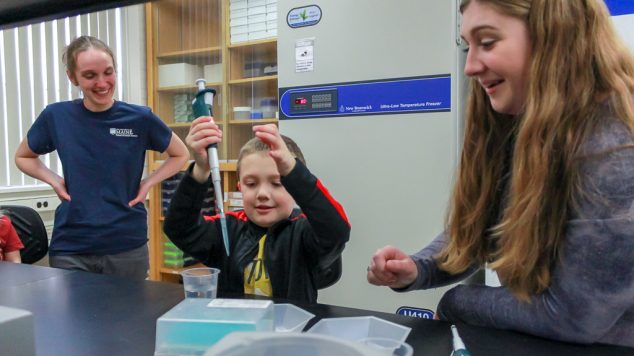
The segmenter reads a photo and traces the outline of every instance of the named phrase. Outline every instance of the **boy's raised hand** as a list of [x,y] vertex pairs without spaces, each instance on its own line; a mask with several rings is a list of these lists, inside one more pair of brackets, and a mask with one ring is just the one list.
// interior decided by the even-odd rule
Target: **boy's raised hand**
[[193,174],[195,179],[200,182],[205,181],[209,174],[210,169],[207,151],[207,147],[212,144],[221,142],[222,136],[222,132],[214,122],[213,117],[203,116],[194,120],[191,124],[189,132],[185,140],[186,144],[193,152],[195,163]]
[[367,269],[367,279],[369,283],[381,286],[387,286],[393,288],[400,288],[407,287],[415,281],[418,275],[418,269],[411,257],[395,247],[390,246],[386,246],[376,251],[373,256],[370,264]]
[[281,176],[287,176],[295,166],[295,158],[288,149],[280,134],[276,125],[272,124],[268,124],[266,125],[262,125],[254,126],[253,129],[256,137],[269,146],[270,150],[269,154],[273,159],[276,162],[278,170]]

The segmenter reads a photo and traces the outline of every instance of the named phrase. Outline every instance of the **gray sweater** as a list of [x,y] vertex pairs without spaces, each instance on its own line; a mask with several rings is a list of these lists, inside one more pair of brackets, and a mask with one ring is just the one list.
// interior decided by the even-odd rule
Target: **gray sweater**
[[[553,267],[550,287],[541,294],[532,296],[530,303],[521,302],[513,296],[507,288],[478,285],[458,285],[447,292],[441,299],[437,311],[441,319],[495,328],[514,330],[557,340],[580,343],[601,343],[634,347],[634,147],[623,148],[601,156],[592,155],[627,144],[634,144],[628,129],[616,120],[606,107],[603,124],[591,136],[582,148],[585,154],[580,173],[584,195],[577,197],[579,204],[572,212],[567,227],[561,258]],[[461,275],[451,275],[439,270],[433,258],[446,244],[445,235],[441,234],[425,248],[412,256],[418,267],[418,279],[405,290],[433,288],[457,282],[481,266],[475,265]]]

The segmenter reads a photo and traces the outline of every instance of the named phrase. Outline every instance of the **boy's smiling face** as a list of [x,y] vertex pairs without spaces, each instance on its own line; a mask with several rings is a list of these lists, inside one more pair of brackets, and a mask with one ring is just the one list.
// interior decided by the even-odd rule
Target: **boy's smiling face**
[[238,188],[242,193],[245,213],[250,220],[259,226],[268,228],[278,222],[289,217],[295,205],[295,201],[282,185],[280,179],[280,175],[274,161],[268,154],[268,152],[258,152],[244,156],[240,163],[240,174]]

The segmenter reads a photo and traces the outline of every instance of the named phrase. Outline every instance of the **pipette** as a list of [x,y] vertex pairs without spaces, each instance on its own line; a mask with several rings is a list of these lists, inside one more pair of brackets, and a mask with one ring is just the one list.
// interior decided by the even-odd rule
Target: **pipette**
[[[220,180],[220,172],[217,148],[217,144],[213,144],[207,147],[207,150],[215,196],[216,207],[220,218],[221,232],[227,256],[230,256],[230,250],[226,219],[224,211],[224,205]],[[213,108],[213,98],[216,93],[215,89],[205,88],[205,79],[197,79],[196,84],[198,88],[198,93],[192,103],[192,107],[193,113],[196,118],[202,116],[212,116]]]
[[467,350],[461,338],[458,333],[457,329],[455,325],[451,325],[451,329],[453,338],[453,351],[452,355],[455,356],[471,356],[470,352]]

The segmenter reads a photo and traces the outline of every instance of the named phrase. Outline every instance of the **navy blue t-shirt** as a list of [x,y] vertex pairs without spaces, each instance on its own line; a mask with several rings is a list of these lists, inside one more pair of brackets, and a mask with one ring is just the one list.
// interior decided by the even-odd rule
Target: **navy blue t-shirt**
[[110,109],[102,112],[92,112],[85,108],[82,99],[47,105],[32,126],[27,135],[29,147],[34,152],[41,155],[56,150],[62,163],[65,182],[71,201],[63,201],[56,211],[54,228],[50,249],[50,255],[88,254],[101,255],[118,253],[140,247],[147,242],[147,214],[143,202],[129,208],[128,202],[136,197],[142,176],[146,150],[165,151],[171,139],[171,131],[149,108],[116,101]]

